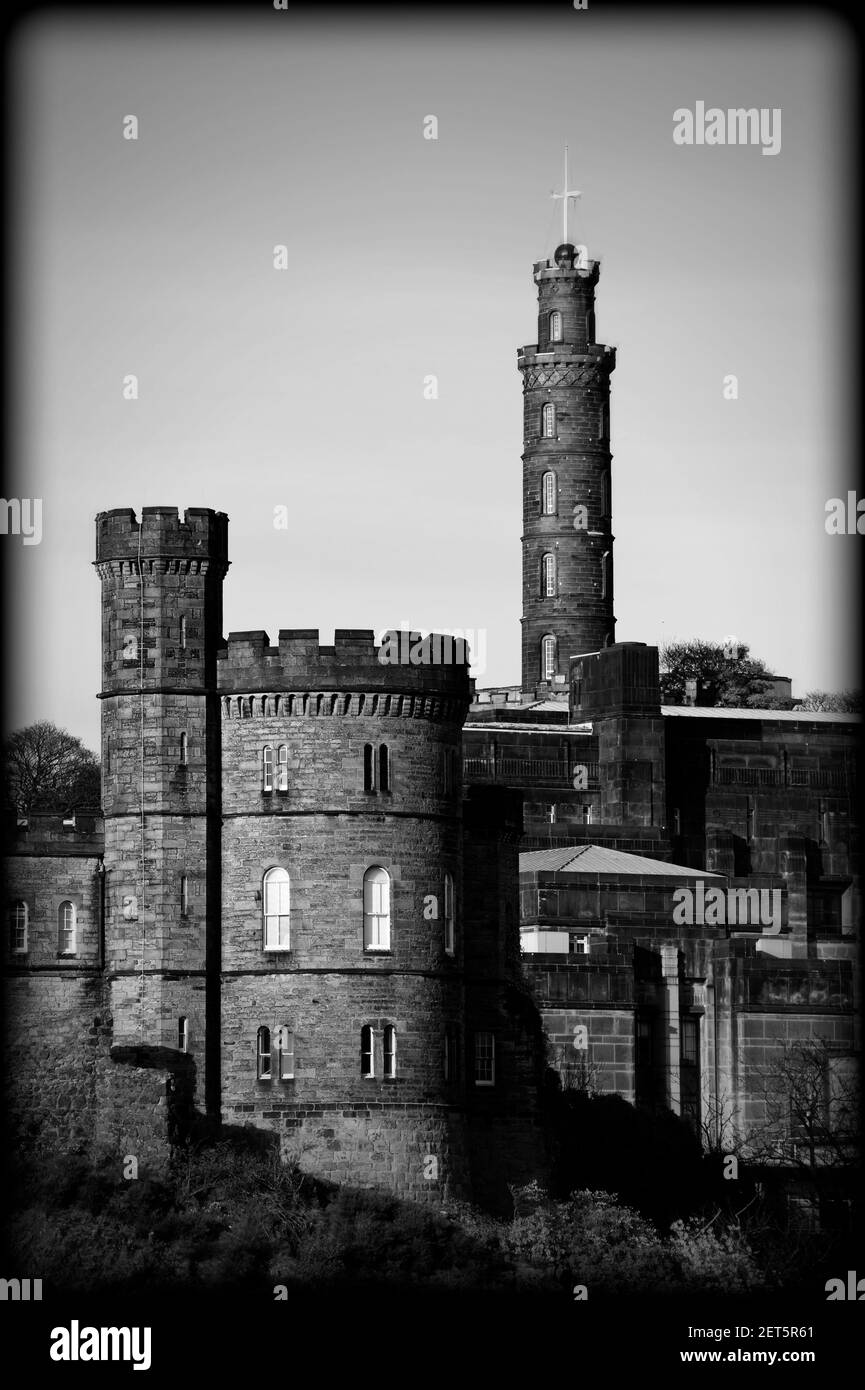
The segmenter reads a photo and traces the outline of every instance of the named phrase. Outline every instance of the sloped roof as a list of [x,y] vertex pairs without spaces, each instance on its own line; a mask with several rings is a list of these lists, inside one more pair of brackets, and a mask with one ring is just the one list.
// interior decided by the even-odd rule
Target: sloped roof
[[661,706],[661,714],[666,717],[676,717],[709,719],[758,720],[767,722],[838,723],[862,723],[862,715],[855,713],[840,713],[816,711],[774,710],[751,708],[735,708],[704,706]]
[[679,877],[708,879],[721,879],[725,876],[674,864],[666,863],[631,853],[591,844],[527,852],[520,854],[520,872],[543,870],[581,874],[614,874],[621,875]]

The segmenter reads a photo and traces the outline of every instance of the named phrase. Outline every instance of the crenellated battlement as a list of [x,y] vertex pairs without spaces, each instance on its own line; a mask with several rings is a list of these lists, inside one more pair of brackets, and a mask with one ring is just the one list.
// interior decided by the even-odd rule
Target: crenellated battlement
[[393,694],[446,696],[459,701],[469,701],[472,683],[468,674],[470,654],[464,640],[445,634],[430,634],[424,638],[417,632],[390,630],[378,646],[373,630],[336,630],[333,645],[320,645],[318,629],[280,630],[277,646],[270,646],[268,634],[262,630],[230,633],[227,644],[219,653],[217,667],[218,689],[222,694],[296,692],[377,692]]
[[143,507],[139,522],[133,509],[125,508],[99,513],[96,518],[96,563],[137,560],[139,553],[148,559],[209,561],[211,565],[220,565],[224,572],[228,565],[228,516],[208,508],[187,508],[182,521],[177,507]]

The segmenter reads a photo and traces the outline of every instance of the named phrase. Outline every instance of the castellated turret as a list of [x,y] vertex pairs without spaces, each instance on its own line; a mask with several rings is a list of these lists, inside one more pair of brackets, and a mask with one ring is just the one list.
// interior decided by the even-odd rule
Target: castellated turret
[[534,281],[538,288],[538,342],[520,349],[518,359],[524,391],[522,689],[528,694],[559,694],[566,698],[569,657],[603,648],[614,641],[613,582],[609,416],[610,375],[615,366],[615,349],[596,344],[594,295],[600,272],[599,262],[587,260],[582,249],[565,242],[551,258],[534,264]]
[[227,516],[207,509],[188,509],[181,521],[176,507],[148,507],[138,521],[130,508],[100,513],[96,520],[96,569],[102,584],[102,754],[105,831],[105,966],[115,1047],[184,1050],[195,1063],[195,1100],[198,1107],[218,1113],[218,1031],[220,714],[216,683],[216,662],[222,627],[222,584],[227,568]]
[[465,1178],[461,796],[461,731],[471,695],[466,656],[460,643],[443,637],[421,645],[414,633],[376,645],[372,631],[336,631],[333,646],[319,645],[317,630],[288,631],[271,647],[264,632],[232,633],[217,666],[222,712],[223,805],[222,810],[223,919],[222,954],[223,1116],[228,1121],[270,1125],[281,1134],[283,1149],[317,1172],[344,1182],[385,1184],[400,1193],[432,1198],[464,1188]]

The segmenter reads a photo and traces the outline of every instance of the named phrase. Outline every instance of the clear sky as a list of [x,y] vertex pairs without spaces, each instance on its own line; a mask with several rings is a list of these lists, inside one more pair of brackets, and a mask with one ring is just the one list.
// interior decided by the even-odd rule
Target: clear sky
[[[560,186],[563,144],[581,197],[574,234],[601,263],[596,336],[619,349],[611,400],[617,639],[651,642],[735,634],[801,692],[857,683],[859,650],[852,600],[859,538],[825,534],[825,501],[856,486],[851,329],[852,46],[844,28],[815,9],[748,17],[736,11],[621,11],[593,3],[587,11],[390,12],[311,10],[309,19],[263,6],[141,17],[128,8],[91,20],[55,9],[22,23],[12,51],[16,83],[13,248],[12,456],[7,493],[43,501],[42,543],[0,537],[11,570],[9,722],[53,719],[98,749],[99,583],[92,568],[95,513],[112,507],[211,506],[230,515],[224,630],[317,626],[326,642],[336,627],[485,630],[487,664],[479,685],[520,681],[521,388],[515,350],[536,337],[532,261],[551,253],[560,238],[549,191]],[[673,110],[696,105],[782,109],[782,147],[675,145]],[[139,400],[123,400],[125,374],[139,376]],[[724,375],[738,376],[738,400],[724,400]],[[138,117],[139,140],[123,139],[123,118]],[[288,246],[288,269],[273,269],[273,247]],[[423,399],[426,375],[438,376],[439,399]],[[422,138],[428,114],[438,117],[438,140]],[[288,530],[273,528],[276,506],[288,507]]]

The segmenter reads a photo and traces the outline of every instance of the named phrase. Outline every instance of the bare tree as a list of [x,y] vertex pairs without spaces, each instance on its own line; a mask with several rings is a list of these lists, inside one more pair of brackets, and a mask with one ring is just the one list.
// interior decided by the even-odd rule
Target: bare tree
[[37,811],[67,812],[78,807],[98,807],[100,803],[100,766],[96,755],[84,746],[79,739],[48,721],[41,721],[13,733],[3,742],[0,758],[5,803],[24,815]]
[[852,1167],[858,1160],[858,1076],[854,1057],[840,1053],[827,1038],[817,1037],[806,1041],[785,1044],[781,1055],[758,1074],[756,1092],[764,1106],[764,1120],[747,1132],[745,1147],[751,1160],[778,1166],[793,1166],[813,1174],[818,1169]]

